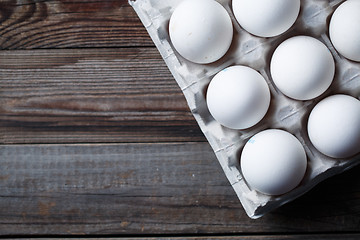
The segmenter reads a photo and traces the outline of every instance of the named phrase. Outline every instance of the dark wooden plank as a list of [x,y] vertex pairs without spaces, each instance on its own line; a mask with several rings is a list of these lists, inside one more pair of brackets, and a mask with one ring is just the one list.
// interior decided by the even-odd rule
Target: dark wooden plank
[[82,234],[230,234],[252,234],[263,235],[271,233],[276,234],[320,233],[329,232],[336,234],[354,232],[359,233],[360,217],[360,183],[358,179],[360,168],[355,168],[344,174],[325,181],[303,197],[257,220],[252,220],[248,218],[223,173],[215,157],[207,143],[180,143],[176,144],[123,144],[59,145],[0,145],[0,207],[0,235],[19,234]]
[[128,0],[108,0],[104,1],[98,0],[44,0],[40,1],[30,0],[4,0],[0,2],[0,49],[22,49],[45,48],[67,48],[100,47],[139,46],[154,46],[145,29],[142,25],[136,14],[128,3]]
[[[103,238],[85,238],[88,240],[141,240],[145,239],[150,240],[154,240],[158,239],[160,240],[164,239],[175,240],[181,239],[188,240],[202,240],[206,239],[233,240],[242,240],[240,239],[249,240],[308,240],[356,240],[360,239],[360,234],[303,234],[297,234],[295,235],[252,235],[230,236],[191,236],[189,237],[185,236],[181,236],[151,237],[151,235],[146,237],[121,237],[115,238],[117,237]],[[45,240],[55,240],[59,238],[41,238]],[[76,240],[80,240],[83,238],[71,238]],[[35,240],[39,238],[28,238]],[[19,239],[17,238],[9,238],[12,239]]]
[[115,142],[157,142],[180,141],[206,141],[189,109],[182,93],[159,54],[155,48],[118,48],[120,49],[34,50],[0,51],[0,143],[24,143]]

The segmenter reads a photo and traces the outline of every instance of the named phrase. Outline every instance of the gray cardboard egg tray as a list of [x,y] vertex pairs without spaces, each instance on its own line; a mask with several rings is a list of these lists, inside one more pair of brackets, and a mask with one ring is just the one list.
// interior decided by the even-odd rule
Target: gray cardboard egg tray
[[[317,151],[310,142],[306,131],[307,119],[311,110],[316,103],[328,96],[339,93],[347,94],[359,99],[360,95],[360,63],[349,61],[338,54],[333,47],[328,35],[328,27],[331,15],[342,0],[302,0],[300,13],[296,22],[289,30],[280,36],[269,38],[256,37],[244,31],[236,21],[232,12],[231,0],[219,0],[231,16],[234,28],[234,34],[232,44],[226,55],[214,63],[203,65],[192,63],[181,57],[174,49],[169,38],[168,29],[169,20],[174,9],[182,0],[163,1],[155,0],[128,0],[135,10],[159,51],[182,91],[195,118],[211,146],[229,181],[242,204],[248,216],[255,219],[280,206],[300,196],[328,177],[338,174],[360,163],[360,154],[348,159],[335,159],[327,157]],[[240,155],[243,147],[249,138],[260,131],[271,128],[282,129],[295,135],[303,145],[307,154],[308,164],[307,171],[300,185],[288,193],[278,196],[268,196],[251,189],[243,178],[240,167]],[[290,37],[299,35],[305,35],[314,37],[325,43],[332,53],[336,63],[336,73],[332,84],[328,90],[317,98],[307,101],[297,101],[284,96],[275,86],[270,78],[269,65],[272,53],[279,44]],[[208,110],[205,98],[208,84],[216,73],[231,65],[243,65],[248,66],[258,71],[265,77],[271,92],[271,104],[266,116],[258,124],[251,128],[243,130],[233,130],[222,126],[213,119]]]

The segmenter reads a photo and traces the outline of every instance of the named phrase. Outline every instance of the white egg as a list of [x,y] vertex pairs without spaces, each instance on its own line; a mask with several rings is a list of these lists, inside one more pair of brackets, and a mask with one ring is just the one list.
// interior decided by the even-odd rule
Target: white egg
[[360,61],[360,0],[348,0],[343,3],[337,8],[332,17],[330,23],[329,30],[330,38],[335,48],[340,54],[349,59],[355,61]]
[[264,116],[269,108],[270,100],[270,92],[267,83],[260,73],[246,66],[233,66],[225,69],[216,74],[210,83],[207,92],[207,97],[206,97],[208,108],[212,116],[222,125],[232,129],[243,129],[251,127],[260,121]]
[[326,91],[332,83],[335,72],[335,65],[334,60],[329,50],[323,43],[316,39],[308,36],[297,36],[286,40],[279,45],[273,54],[270,65],[270,70],[273,81],[277,88],[284,94],[291,98],[299,100],[308,100],[317,97]]
[[360,152],[360,101],[353,97],[346,95],[338,94],[325,98],[316,105],[311,112],[308,121],[308,133],[310,140],[315,147],[317,149],[325,155],[335,158],[343,158],[350,157]]
[[231,19],[228,13],[221,4],[213,0],[185,0],[178,5],[172,15],[169,24],[169,33],[171,41],[173,45],[181,56],[190,61],[201,64],[207,64],[218,60],[227,52],[231,44],[233,35],[233,27]]
[[241,155],[241,170],[244,178],[251,188],[268,195],[279,195],[288,192],[296,187],[302,180],[306,171],[307,165],[307,160],[305,150],[297,138],[291,134],[285,131],[276,129],[270,129],[258,133],[248,140],[243,149]]
[[234,14],[239,24],[248,32],[257,36],[264,37],[271,37],[282,34],[286,31],[293,25],[296,20],[300,10],[300,0],[232,0],[232,6]]

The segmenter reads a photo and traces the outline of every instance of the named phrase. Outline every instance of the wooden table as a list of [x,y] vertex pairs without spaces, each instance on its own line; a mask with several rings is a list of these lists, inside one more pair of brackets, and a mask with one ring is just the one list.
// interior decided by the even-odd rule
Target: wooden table
[[16,0],[0,0],[0,7],[0,203],[0,234],[4,237],[63,237],[67,236],[106,237],[222,238],[229,239],[360,239],[360,171],[359,167],[321,183],[309,193],[258,220],[248,218],[191,113],[180,90],[134,11],[125,0]]

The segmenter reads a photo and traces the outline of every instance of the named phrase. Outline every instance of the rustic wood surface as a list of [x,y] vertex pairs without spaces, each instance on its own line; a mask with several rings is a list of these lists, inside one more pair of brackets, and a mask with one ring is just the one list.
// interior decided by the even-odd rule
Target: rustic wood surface
[[185,99],[135,13],[125,0],[41,0],[0,0],[0,237],[50,237],[57,236],[118,237],[191,239],[360,239],[360,166],[327,180],[300,198],[257,220],[248,218],[225,176],[210,147],[190,112]]
[[[209,235],[201,236],[167,236],[145,237],[149,240],[162,239],[178,240],[182,239],[187,240],[203,240],[208,239],[212,240],[216,239],[223,240],[281,240],[309,239],[322,240],[359,240],[360,236],[359,234],[343,234],[339,235],[329,234],[318,234],[314,235],[304,234],[300,234],[298,235],[256,235],[258,236],[250,235],[245,235],[237,236],[239,235],[227,236],[213,236]],[[85,238],[91,240],[136,240],[145,239],[142,237],[116,237],[118,238],[110,237],[104,237],[100,238]],[[60,238],[40,238],[46,240],[55,240]],[[71,238],[74,240],[80,240],[84,238]]]
[[258,220],[252,220],[248,218],[223,173],[208,143],[180,143],[77,144],[4,145],[0,147],[0,196],[1,214],[0,232],[5,235],[18,234],[173,234],[265,233],[342,232],[357,232],[359,228],[358,216],[360,211],[359,202],[360,183],[358,179],[360,168],[356,168],[347,173],[328,180],[301,198]]
[[184,96],[155,48],[147,48],[67,49],[0,51],[0,85],[1,97],[0,102],[1,120],[0,130],[4,133],[0,137],[0,143],[55,143],[144,142],[205,141],[204,137],[187,106]]
[[117,47],[142,46],[154,46],[149,36],[129,4],[127,0],[32,0],[0,0],[0,19],[1,23],[0,32],[0,49],[19,49],[52,48]]

